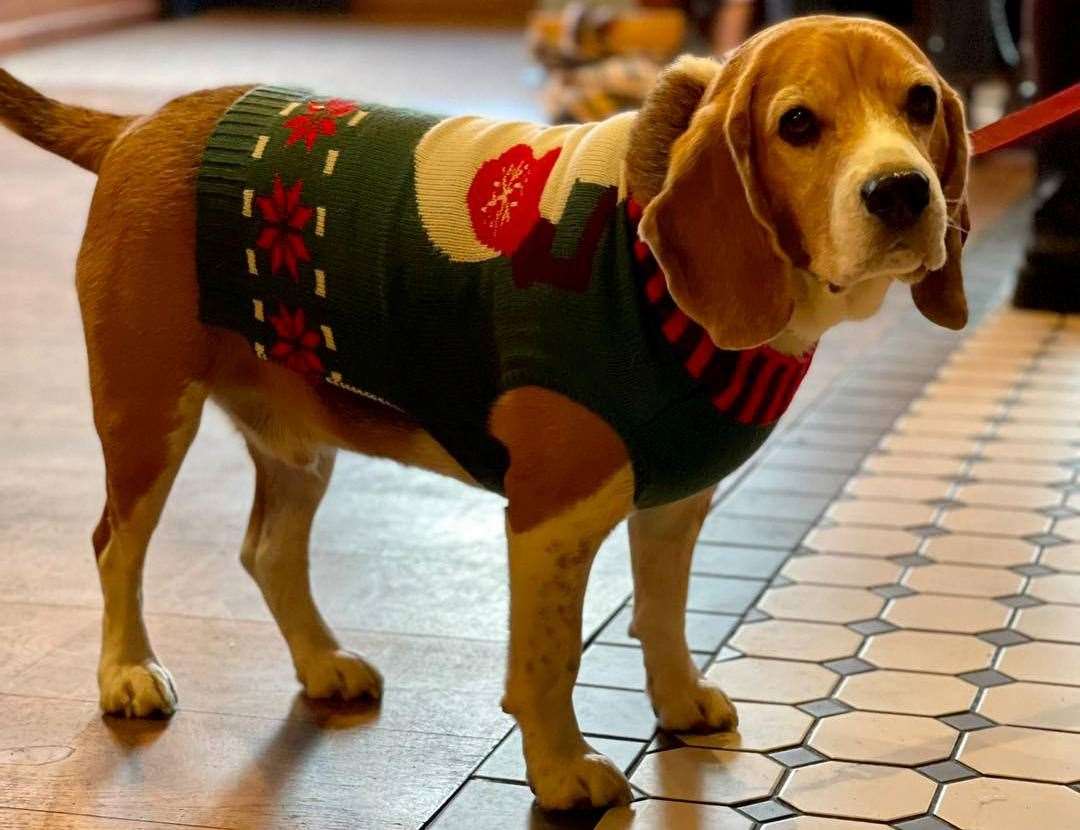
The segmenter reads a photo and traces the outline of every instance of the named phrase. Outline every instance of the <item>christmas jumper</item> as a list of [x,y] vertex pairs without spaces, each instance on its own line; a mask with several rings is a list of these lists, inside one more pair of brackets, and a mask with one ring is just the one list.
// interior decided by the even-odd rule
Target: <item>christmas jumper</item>
[[262,358],[396,408],[414,418],[483,486],[501,493],[508,460],[505,448],[487,432],[491,407],[503,392],[534,384],[566,395],[604,418],[624,440],[632,462],[638,507],[675,501],[711,485],[741,465],[766,439],[806,373],[812,354],[790,357],[768,347],[724,352],[674,304],[655,260],[635,232],[641,210],[627,195],[623,165],[633,113],[598,123],[552,127],[471,117],[448,118],[259,86],[230,106],[208,141],[197,179],[197,246],[201,321],[242,333]]

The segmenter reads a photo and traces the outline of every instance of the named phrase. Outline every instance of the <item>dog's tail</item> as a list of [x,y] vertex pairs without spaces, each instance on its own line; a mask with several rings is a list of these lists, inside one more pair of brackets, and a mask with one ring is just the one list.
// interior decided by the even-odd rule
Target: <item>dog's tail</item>
[[27,140],[92,172],[97,172],[106,153],[120,134],[132,121],[134,117],[109,114],[61,103],[45,96],[21,82],[4,70],[0,68],[0,122]]

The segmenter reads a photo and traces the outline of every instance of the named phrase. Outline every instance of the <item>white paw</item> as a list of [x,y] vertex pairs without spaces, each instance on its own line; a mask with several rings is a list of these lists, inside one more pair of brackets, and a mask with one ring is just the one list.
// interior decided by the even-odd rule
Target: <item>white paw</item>
[[100,707],[107,713],[141,718],[156,715],[171,715],[176,711],[178,699],[174,683],[169,671],[153,660],[147,660],[140,664],[103,665],[99,670]]
[[651,690],[651,698],[662,728],[674,732],[713,732],[734,730],[738,723],[738,716],[734,706],[718,685],[698,675],[691,675],[680,682],[666,685],[657,684]]
[[554,759],[530,763],[528,779],[540,808],[556,810],[599,808],[630,803],[631,791],[624,775],[610,759],[586,746],[585,753],[570,759]]
[[306,695],[311,698],[320,699],[337,697],[345,701],[366,697],[375,700],[381,699],[383,684],[381,674],[369,663],[353,652],[339,649],[308,656],[297,668],[298,679],[304,687]]

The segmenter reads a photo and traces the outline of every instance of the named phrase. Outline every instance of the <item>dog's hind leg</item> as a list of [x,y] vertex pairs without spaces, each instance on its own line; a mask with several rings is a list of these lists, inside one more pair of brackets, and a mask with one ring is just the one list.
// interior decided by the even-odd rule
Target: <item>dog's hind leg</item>
[[659,507],[641,510],[631,515],[628,522],[634,578],[634,610],[631,634],[642,642],[649,695],[663,728],[675,731],[714,731],[734,728],[737,718],[734,708],[719,686],[703,678],[693,661],[685,637],[685,616],[692,555],[701,526],[708,511],[713,487],[684,500]]
[[150,644],[142,612],[142,577],[146,550],[179,467],[197,431],[205,394],[203,387],[194,382],[166,401],[163,388],[144,387],[137,394],[117,395],[101,373],[94,388],[95,419],[102,444],[106,468],[107,500],[93,539],[104,602],[102,647],[98,675],[101,706],[107,712],[137,717],[173,713],[178,698],[170,674],[158,661]]
[[324,449],[317,452],[310,467],[300,467],[275,458],[249,441],[248,445],[256,470],[255,497],[241,555],[242,564],[257,583],[289,647],[298,678],[308,696],[314,698],[338,697],[347,700],[363,697],[377,699],[381,696],[382,679],[377,670],[359,656],[342,648],[320,613],[312,596],[309,573],[309,538],[314,515],[330,481],[336,450]]

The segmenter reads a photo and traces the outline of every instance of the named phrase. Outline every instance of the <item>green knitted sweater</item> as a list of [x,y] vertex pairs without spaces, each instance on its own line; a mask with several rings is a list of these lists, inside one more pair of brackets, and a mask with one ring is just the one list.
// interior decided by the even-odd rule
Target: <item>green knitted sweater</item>
[[260,86],[231,105],[208,140],[198,178],[197,249],[202,322],[243,333],[260,357],[399,409],[418,421],[482,486],[501,492],[508,454],[487,430],[491,405],[506,390],[533,384],[562,393],[602,416],[625,441],[634,467],[637,505],[652,506],[688,496],[732,472],[760,446],[794,395],[812,355],[795,358],[765,347],[739,352],[717,351],[705,332],[674,306],[659,268],[635,232],[640,210],[627,196],[623,166],[632,114],[595,124],[553,127],[469,117],[445,118]]

